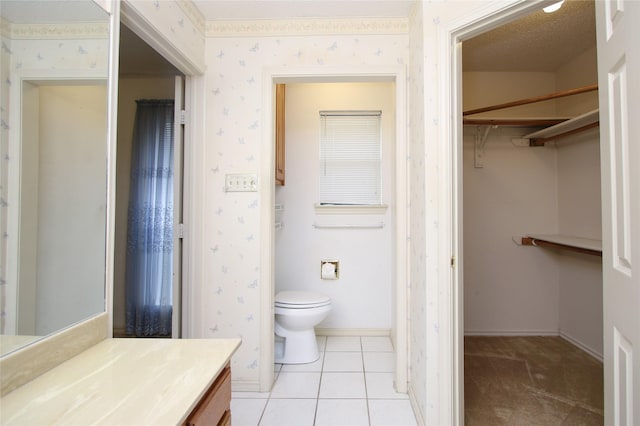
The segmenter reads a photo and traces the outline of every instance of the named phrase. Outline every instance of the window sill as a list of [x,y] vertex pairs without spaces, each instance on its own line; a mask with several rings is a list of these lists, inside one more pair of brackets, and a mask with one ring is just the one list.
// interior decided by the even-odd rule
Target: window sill
[[386,204],[376,205],[325,205],[315,204],[315,210],[316,214],[333,215],[345,215],[350,214],[354,215],[381,214],[385,214],[388,207]]

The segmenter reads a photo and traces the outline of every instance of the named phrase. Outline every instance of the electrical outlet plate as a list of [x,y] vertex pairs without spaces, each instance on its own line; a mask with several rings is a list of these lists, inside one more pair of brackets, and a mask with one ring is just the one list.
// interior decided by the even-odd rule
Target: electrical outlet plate
[[225,174],[225,192],[257,192],[257,174],[245,173],[247,174]]

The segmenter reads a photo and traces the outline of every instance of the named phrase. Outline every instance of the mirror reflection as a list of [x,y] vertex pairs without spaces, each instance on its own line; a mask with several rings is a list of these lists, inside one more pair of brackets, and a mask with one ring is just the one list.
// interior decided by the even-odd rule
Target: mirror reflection
[[1,107],[0,232],[2,236],[0,243],[0,356],[105,310],[105,246],[107,159],[107,89],[109,34],[109,16],[101,7],[89,0],[6,1],[0,2],[2,47],[0,60]]

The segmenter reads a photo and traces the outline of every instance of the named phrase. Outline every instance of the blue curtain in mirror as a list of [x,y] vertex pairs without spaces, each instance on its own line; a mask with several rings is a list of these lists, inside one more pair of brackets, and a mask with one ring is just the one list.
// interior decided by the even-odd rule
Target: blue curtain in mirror
[[138,336],[171,336],[173,255],[173,174],[174,100],[138,100],[134,127],[131,170],[131,181],[128,214],[126,278],[126,334]]

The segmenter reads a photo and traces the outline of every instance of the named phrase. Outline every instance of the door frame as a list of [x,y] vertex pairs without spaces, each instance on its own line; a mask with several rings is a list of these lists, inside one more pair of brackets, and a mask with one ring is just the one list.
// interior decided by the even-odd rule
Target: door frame
[[[118,1],[119,6],[113,13],[118,13],[117,22],[114,26],[119,35],[119,24],[124,24],[176,68],[184,74],[184,107],[185,113],[183,164],[182,216],[183,220],[182,261],[181,280],[182,284],[181,307],[181,338],[189,338],[202,335],[202,299],[199,288],[193,284],[201,281],[204,275],[203,260],[204,235],[192,231],[196,229],[203,229],[204,219],[203,213],[204,187],[204,156],[199,155],[199,145],[196,141],[204,140],[204,110],[205,84],[204,71],[179,49],[171,43],[133,7],[126,2]],[[113,317],[113,287],[107,290],[107,310],[109,314],[108,335],[112,337]],[[112,50],[116,56],[119,52],[119,36],[117,40],[118,48]],[[116,70],[114,78],[117,82],[118,74]],[[117,101],[115,108],[115,116],[117,116]],[[115,93],[117,93],[117,84],[115,84]]]
[[[440,28],[438,32],[441,71],[440,79],[442,91],[439,102],[439,110],[445,124],[439,128],[440,140],[451,142],[439,148],[438,158],[444,181],[439,184],[445,199],[439,213],[439,240],[444,248],[448,245],[452,259],[443,256],[438,274],[438,288],[441,294],[448,295],[448,300],[440,299],[438,303],[442,321],[440,329],[450,330],[439,342],[439,357],[445,362],[440,371],[431,371],[432,375],[440,374],[444,379],[437,384],[441,407],[438,418],[442,424],[464,425],[464,314],[463,242],[463,206],[462,153],[463,137],[462,114],[462,41],[500,26],[557,1],[553,0],[512,0],[507,2],[491,2],[475,9]],[[447,404],[448,395],[452,400]],[[450,369],[450,374],[443,370]],[[449,268],[446,262],[454,267]]]
[[268,68],[263,71],[263,132],[261,138],[261,157],[259,181],[260,217],[261,242],[260,247],[260,304],[261,308],[260,319],[260,369],[259,386],[261,392],[270,392],[274,379],[274,369],[270,367],[274,361],[274,314],[273,303],[275,287],[275,268],[274,259],[275,249],[274,228],[275,178],[275,83],[395,82],[395,105],[396,111],[395,140],[395,163],[394,234],[395,255],[394,259],[395,297],[395,307],[392,332],[396,344],[395,353],[395,362],[396,368],[394,382],[398,392],[407,392],[408,384],[408,246],[408,181],[407,138],[406,134],[407,112],[406,71],[404,66],[370,67],[342,67]]

